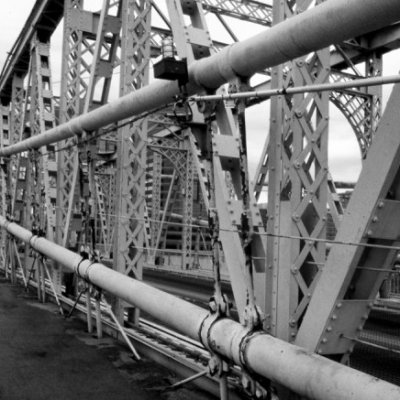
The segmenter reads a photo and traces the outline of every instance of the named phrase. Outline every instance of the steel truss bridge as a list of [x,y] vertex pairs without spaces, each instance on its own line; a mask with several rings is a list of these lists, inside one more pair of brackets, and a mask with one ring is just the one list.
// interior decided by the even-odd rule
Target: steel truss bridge
[[[382,84],[400,82],[399,77],[382,77],[383,55],[400,47],[400,3],[396,0],[278,0],[274,1],[236,0],[99,0],[96,11],[87,9],[83,0],[37,0],[3,67],[0,79],[0,124],[1,156],[0,182],[1,269],[12,280],[36,286],[40,299],[51,296],[65,310],[75,302],[86,314],[90,331],[96,318],[98,336],[109,325],[121,330],[129,343],[146,342],[145,329],[172,334],[160,325],[146,325],[140,317],[141,310],[191,340],[191,344],[209,363],[207,373],[214,375],[220,397],[225,400],[236,376],[250,397],[289,399],[400,399],[400,387],[349,368],[354,347],[365,337],[365,324],[371,311],[381,307],[395,308],[399,301],[398,268],[400,261],[400,87],[396,83],[385,108],[382,103]],[[363,168],[345,209],[329,173],[328,150],[329,111],[331,103],[341,111],[351,127],[359,145]],[[248,176],[246,109],[262,101],[270,110],[270,122],[254,180]],[[51,47],[53,33],[63,23],[61,76],[54,75]],[[211,296],[206,309],[150,286],[146,280],[199,302]],[[181,369],[203,377],[205,373],[182,356]],[[260,33],[239,41],[244,28]],[[165,69],[155,80],[152,75],[153,64]],[[104,309],[113,317],[101,327]],[[264,195],[268,198],[266,211],[259,206]],[[61,81],[59,93],[52,89],[55,81]],[[123,323],[131,325],[128,337]]]

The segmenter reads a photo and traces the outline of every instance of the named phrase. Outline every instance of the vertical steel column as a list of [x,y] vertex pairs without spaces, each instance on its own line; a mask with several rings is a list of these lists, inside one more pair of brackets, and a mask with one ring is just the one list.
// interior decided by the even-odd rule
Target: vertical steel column
[[[113,71],[116,64],[117,50],[120,37],[121,19],[121,1],[104,0],[100,13],[92,13],[84,10],[82,1],[69,1],[65,3],[64,51],[61,109],[61,122],[65,122],[77,114],[88,111],[92,108],[95,101],[105,103],[108,99]],[[79,162],[78,149],[62,151],[59,164],[60,169],[61,181],[59,188],[59,220],[63,230],[60,234],[64,244],[68,243],[68,236],[74,211],[80,210],[80,194],[77,187],[78,173],[82,166]],[[84,171],[90,178],[90,184],[95,207],[97,197],[95,193],[96,187],[93,177],[95,167],[96,145],[90,149],[90,168],[85,165]],[[83,161],[88,163],[85,152]],[[92,170],[92,174],[88,174],[88,169]]]
[[[20,141],[24,123],[25,115],[24,103],[25,97],[25,93],[23,83],[23,78],[14,73],[12,84],[11,106],[10,117],[10,145]],[[18,168],[18,160],[19,156],[13,155],[11,158],[9,168],[9,193],[14,196],[16,188],[16,180],[17,182],[16,172]],[[14,199],[10,200],[14,202]]]
[[[110,254],[112,250],[112,227],[110,222],[113,217],[113,211],[110,206],[113,200],[112,185],[113,175],[113,169],[108,170],[104,169],[99,173],[98,171],[95,176],[96,195],[97,207],[97,212],[99,216],[100,226],[100,232],[97,234],[98,240],[102,245],[101,253],[105,255],[105,257],[110,258]],[[94,228],[98,231],[98,225]]]
[[[372,141],[377,130],[380,119],[382,114],[382,86],[372,86],[367,88],[367,92],[371,97],[368,113],[367,120],[368,121],[367,125],[371,132]],[[371,53],[365,61],[365,77],[377,77],[382,75],[383,69],[383,64],[382,55],[375,52]]]
[[[327,215],[327,183],[328,93],[300,94],[292,96],[280,96],[272,101],[269,158],[269,213],[268,232],[274,236],[268,239],[267,261],[269,269],[273,271],[272,288],[266,283],[270,298],[266,302],[266,311],[272,316],[268,324],[272,333],[282,339],[292,341],[295,337],[298,326],[314,290],[319,273],[319,266],[325,259],[325,246],[320,243],[311,242],[307,238],[323,238],[326,234],[325,230]],[[328,81],[330,69],[329,60],[329,50],[325,49],[298,59],[286,65],[275,68],[272,77],[274,87],[297,86]],[[312,5],[312,1],[274,1],[274,19],[276,23],[304,11]],[[285,239],[280,235],[302,237],[302,239]]]
[[[60,123],[66,122],[79,114],[83,103],[82,95],[86,92],[87,83],[83,80],[84,76],[83,71],[85,67],[83,56],[83,31],[82,22],[80,17],[83,12],[83,0],[64,0],[64,16],[63,51],[60,99]],[[59,152],[58,163],[57,190],[56,231],[57,242],[65,246],[68,246],[71,231],[79,230],[79,224],[72,229],[71,226],[71,212],[72,204],[76,204],[76,208],[79,209],[79,205],[76,200],[76,188],[77,172],[79,167],[78,152],[76,146]],[[60,147],[66,147],[73,144],[73,138],[60,143]]]
[[[197,2],[191,1],[184,2],[179,0],[168,0],[167,3],[173,36],[177,51],[178,57],[186,59],[189,66],[194,60],[211,55],[213,46],[208,29],[202,5]],[[192,224],[193,212],[193,191],[195,168],[195,163],[199,163],[198,155],[188,151],[185,161],[186,177],[181,181],[184,194],[182,201],[183,220],[182,233],[182,267],[187,270],[193,266],[192,252],[193,230]],[[198,110],[197,105],[193,105],[191,108],[193,122],[197,123],[204,124],[204,117]],[[185,138],[184,147],[191,151],[191,147],[189,136],[193,135],[193,130],[187,129],[183,137]],[[190,19],[190,24],[185,22],[185,17]],[[208,195],[203,191],[203,197]]]
[[[31,136],[36,135],[55,126],[55,115],[53,103],[53,99],[49,53],[50,47],[49,43],[42,43],[38,39],[34,39],[32,43],[32,75],[30,88],[31,94],[30,121],[31,131]],[[40,149],[38,153],[38,164],[39,170],[37,171],[38,181],[35,189],[37,200],[40,206],[42,217],[45,221],[45,225],[40,227],[46,232],[46,236],[52,241],[54,237],[55,223],[53,211],[56,202],[55,191],[51,186],[51,176],[55,180],[56,168],[56,155],[54,146],[48,146]],[[44,204],[40,204],[42,190],[44,193]]]
[[[240,236],[238,231],[243,209],[240,182],[239,153],[237,138],[237,128],[235,118],[231,110],[220,103],[215,108],[217,126],[209,144],[212,148],[202,149],[204,153],[213,152],[213,171],[210,162],[203,162],[208,175],[213,174],[215,178],[216,208],[221,228],[220,237],[239,315],[243,322],[244,318],[244,311],[249,299],[248,288],[245,281],[245,259]],[[183,2],[179,0],[169,0],[167,4],[171,21],[171,25],[179,57],[186,57],[189,63],[212,54],[213,46],[205,19],[202,5],[195,1]],[[259,274],[256,279],[256,283],[260,283],[260,275],[264,275],[263,245],[259,235],[254,235],[253,248],[259,249],[254,254],[255,269]],[[193,119],[203,124],[203,131],[199,132],[200,127],[192,126],[192,133],[203,136],[207,134],[204,128],[204,118],[194,105],[193,110]],[[263,231],[261,219],[252,201],[252,217],[256,231]],[[208,195],[205,182],[201,187],[208,211]],[[230,193],[226,185],[227,176],[232,180],[234,193]],[[197,153],[193,153],[192,156],[197,164],[197,171],[201,169]],[[263,290],[256,288],[258,298],[262,304]],[[192,25],[187,25],[184,16],[189,17]],[[204,179],[200,175],[198,179]],[[210,113],[211,109],[205,112]]]
[[[7,208],[7,196],[9,196],[9,185],[7,185],[7,170],[8,166],[5,162],[0,165],[0,215],[7,215],[9,211]],[[10,119],[9,107],[0,105],[0,146],[1,148],[5,147],[9,145],[10,135],[10,128],[9,117]],[[5,269],[6,267],[6,256],[7,234],[2,230],[0,233],[0,268]]]
[[[117,51],[119,46],[121,25],[122,0],[110,1],[112,0],[103,0],[100,14],[96,13],[92,15],[97,22],[96,38],[91,63],[89,80],[84,103],[83,112],[87,112],[94,108],[94,104],[99,103],[103,104],[107,102],[110,90],[114,68],[117,64]],[[85,143],[80,150],[80,158],[83,172],[87,178],[89,189],[85,197],[85,201],[88,207],[85,224],[87,228],[91,225],[91,239],[95,239],[96,243],[92,243],[88,237],[85,238],[86,244],[91,244],[90,246],[92,251],[97,250],[103,252],[108,246],[108,234],[105,222],[105,215],[100,215],[102,204],[102,188],[98,185],[97,172],[100,158],[99,149],[108,144],[101,139],[94,138],[92,133],[86,133],[86,139],[91,139],[91,144]]]
[[162,165],[162,155],[157,152],[151,152],[152,162],[152,178],[151,206],[151,219],[150,223],[151,241],[150,243],[151,249],[149,252],[149,257],[151,254],[151,259],[148,259],[149,263],[155,263],[157,255],[157,250],[158,243],[157,239],[159,235],[159,230],[162,229],[161,218],[161,205]]
[[[117,186],[116,223],[116,236],[114,246],[114,269],[141,280],[144,257],[145,229],[144,219],[145,199],[147,118],[120,129],[118,135],[116,188]],[[123,6],[122,19],[121,66],[120,95],[124,95],[148,84],[149,79],[151,21],[151,2],[147,0],[125,0]],[[118,298],[113,305],[114,312],[118,318],[123,319],[123,304]],[[134,319],[138,320],[139,313],[136,308]]]
[[[186,169],[185,178],[183,183],[184,187],[183,212],[182,253],[182,265],[184,269],[190,269],[193,265],[192,255],[193,215],[193,196],[194,174],[195,173],[193,156],[190,151],[190,144],[188,138],[185,138],[184,146],[189,150],[186,153]],[[188,135],[192,134],[188,131]]]
[[[30,124],[31,136],[40,134],[42,132],[55,127],[55,112],[53,100],[52,84],[50,60],[50,47],[49,43],[42,43],[36,37],[32,40],[31,47],[31,51],[30,114]],[[34,214],[36,218],[36,223],[41,233],[46,235],[49,240],[54,240],[56,224],[55,217],[56,193],[57,159],[56,146],[50,146],[43,147],[38,151],[33,151],[31,156],[35,158],[35,181],[32,190],[37,210]],[[52,264],[51,273],[53,283],[57,292],[61,292],[61,270]]]

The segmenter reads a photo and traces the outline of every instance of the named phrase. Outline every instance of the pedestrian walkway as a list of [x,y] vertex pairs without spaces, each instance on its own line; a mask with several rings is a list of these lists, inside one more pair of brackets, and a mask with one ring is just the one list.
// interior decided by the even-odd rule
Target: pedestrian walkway
[[151,390],[152,385],[169,385],[168,378],[159,373],[159,367],[150,361],[135,362],[122,347],[109,338],[99,341],[84,332],[84,324],[76,319],[66,320],[57,313],[58,308],[51,304],[39,304],[33,294],[26,293],[20,286],[13,286],[0,275],[0,400],[147,400],[153,400],[162,398],[174,398],[172,393],[166,397],[162,394]]

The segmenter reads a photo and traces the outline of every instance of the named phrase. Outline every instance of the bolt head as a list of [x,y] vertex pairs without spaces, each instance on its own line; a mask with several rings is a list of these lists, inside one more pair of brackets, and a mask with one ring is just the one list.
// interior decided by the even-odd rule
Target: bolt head
[[209,308],[211,312],[216,312],[217,310],[217,305],[215,301],[216,300],[213,300],[209,302]]

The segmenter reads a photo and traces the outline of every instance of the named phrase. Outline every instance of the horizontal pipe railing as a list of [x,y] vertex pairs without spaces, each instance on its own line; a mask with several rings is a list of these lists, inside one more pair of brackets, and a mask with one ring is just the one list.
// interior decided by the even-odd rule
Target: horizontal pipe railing
[[0,227],[16,238],[30,245],[34,250],[64,266],[68,270],[96,286],[124,300],[128,303],[141,309],[155,318],[195,340],[199,340],[208,348],[214,352],[253,372],[284,386],[297,393],[310,399],[323,400],[375,400],[379,398],[387,400],[398,400],[400,396],[400,388],[394,385],[339,364],[273,337],[262,331],[255,332],[228,318],[218,319],[201,308],[106,267],[100,263],[94,263],[69,250],[42,237],[38,236],[0,215]]
[[321,84],[315,84],[307,86],[296,86],[292,87],[263,90],[258,90],[211,95],[202,95],[189,97],[187,100],[197,102],[211,101],[230,100],[235,100],[252,98],[263,99],[269,98],[274,96],[289,95],[304,93],[310,93],[342,90],[345,89],[355,89],[361,87],[381,86],[382,85],[398,83],[400,82],[400,75],[392,75],[390,76],[355,79],[350,81],[342,82],[337,82]]
[[[206,90],[213,91],[223,84],[238,77],[246,78],[263,69],[275,66],[311,52],[378,29],[400,20],[400,2],[396,0],[329,0],[314,8],[282,22],[247,40],[235,43],[216,54],[193,62],[189,67],[189,81],[185,90],[189,96]],[[0,158],[67,139],[86,131],[90,132],[116,122],[157,108],[175,101],[181,92],[177,82],[157,81],[149,85],[47,131],[0,150]]]

